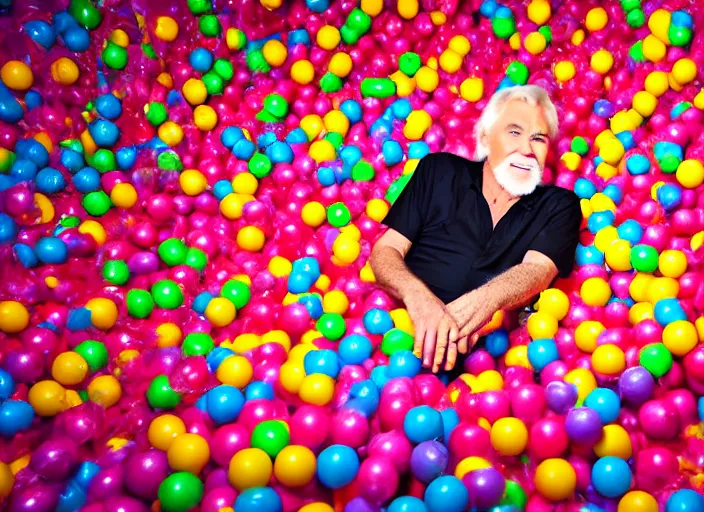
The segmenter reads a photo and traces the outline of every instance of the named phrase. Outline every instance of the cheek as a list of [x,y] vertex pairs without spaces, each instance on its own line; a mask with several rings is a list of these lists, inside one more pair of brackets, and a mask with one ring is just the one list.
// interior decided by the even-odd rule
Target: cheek
[[542,167],[546,166],[545,165],[548,153],[548,146],[545,144],[539,144],[533,149],[536,158]]

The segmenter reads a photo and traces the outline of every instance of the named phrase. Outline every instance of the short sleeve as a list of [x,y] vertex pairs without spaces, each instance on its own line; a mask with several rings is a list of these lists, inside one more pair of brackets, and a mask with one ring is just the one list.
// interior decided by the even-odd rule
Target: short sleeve
[[582,214],[579,199],[575,194],[570,192],[559,199],[559,205],[555,206],[545,225],[532,242],[528,249],[539,252],[550,258],[558,269],[559,277],[567,278],[573,270],[576,249],[579,242],[579,236]]
[[397,231],[413,243],[417,240],[425,224],[431,195],[433,155],[426,155],[419,162],[411,177],[383,220],[383,224]]

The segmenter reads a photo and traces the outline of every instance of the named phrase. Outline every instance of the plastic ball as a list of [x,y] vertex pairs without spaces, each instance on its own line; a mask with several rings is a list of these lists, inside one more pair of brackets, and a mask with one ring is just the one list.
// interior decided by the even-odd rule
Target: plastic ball
[[494,423],[491,428],[491,444],[499,453],[505,456],[512,456],[517,455],[524,451],[528,442],[528,431],[524,423],[518,419],[510,418],[501,418]]
[[611,456],[599,458],[592,468],[592,482],[597,492],[603,496],[610,498],[615,498],[623,496],[628,490],[631,484],[632,475],[628,464],[622,459]]
[[619,501],[617,512],[624,512],[628,511],[639,512],[658,512],[658,504],[656,499],[650,494],[646,492],[637,490],[627,492]]
[[203,469],[210,459],[210,449],[205,439],[199,435],[188,433],[183,433],[173,439],[167,451],[167,456],[170,467],[176,471],[186,471],[196,475]]
[[22,303],[15,301],[2,301],[0,304],[0,330],[5,333],[11,334],[20,332],[27,328],[29,324],[29,313],[26,308]]
[[53,79],[61,85],[71,85],[77,81],[79,76],[79,70],[77,65],[71,59],[64,57],[55,60],[51,66],[51,74]]
[[697,510],[704,507],[704,499],[702,495],[691,489],[681,489],[674,492],[667,500],[665,508],[666,512],[688,512]]
[[343,445],[331,445],[319,453],[317,461],[317,475],[319,480],[326,488],[333,489],[339,489],[349,484],[356,477],[360,467],[359,457],[354,449]]
[[49,417],[54,416],[66,408],[66,404],[65,400],[66,396],[66,391],[59,383],[49,380],[36,382],[29,390],[27,400],[38,416]]
[[264,486],[268,483],[273,471],[273,464],[268,454],[262,450],[255,448],[245,448],[236,453],[232,458],[229,464],[228,475],[229,483],[239,491]]
[[19,91],[23,91],[28,89],[32,86],[34,78],[31,69],[23,62],[15,60],[11,60],[6,62],[0,69],[0,78],[5,86],[11,89]]
[[186,427],[182,420],[176,416],[168,414],[163,414],[153,419],[150,424],[147,433],[149,442],[153,447],[163,451],[167,451],[177,436],[186,433]]
[[81,383],[85,378],[89,370],[87,362],[78,354],[74,352],[63,352],[57,356],[52,365],[52,377],[59,383],[65,386],[71,386]]
[[119,401],[122,395],[122,389],[118,380],[113,375],[101,375],[92,380],[89,384],[87,390],[90,400],[106,408],[112,407],[114,405]]
[[602,438],[594,445],[594,451],[599,457],[612,456],[620,458],[624,460],[629,460],[633,454],[631,441],[629,435],[624,428],[619,425],[604,425]]
[[164,512],[184,512],[198,505],[203,497],[204,485],[202,481],[196,476],[187,472],[175,472],[166,477],[159,487],[158,492],[159,501]]
[[306,375],[300,383],[298,392],[301,399],[306,403],[314,405],[326,405],[332,400],[334,392],[334,380],[327,375],[321,374]]
[[545,498],[553,502],[561,501],[571,498],[575,491],[577,480],[577,476],[575,470],[571,464],[563,459],[552,458],[541,462],[535,470],[534,480],[537,491]]
[[438,512],[442,511],[455,512],[461,512],[467,507],[469,500],[468,490],[460,480],[453,476],[445,475],[437,478],[431,482],[425,490],[424,497],[424,501],[428,512]]

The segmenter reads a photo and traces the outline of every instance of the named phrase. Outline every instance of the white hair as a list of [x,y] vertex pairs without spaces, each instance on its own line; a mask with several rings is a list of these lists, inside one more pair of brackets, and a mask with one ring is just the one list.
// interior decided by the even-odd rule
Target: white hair
[[522,85],[505,88],[495,93],[489,100],[475,126],[475,132],[476,145],[475,156],[477,160],[484,160],[488,154],[488,147],[481,143],[481,137],[489,132],[501,114],[506,103],[512,100],[522,100],[533,106],[540,106],[548,124],[548,134],[552,140],[556,137],[558,130],[558,119],[556,109],[545,89],[535,85]]

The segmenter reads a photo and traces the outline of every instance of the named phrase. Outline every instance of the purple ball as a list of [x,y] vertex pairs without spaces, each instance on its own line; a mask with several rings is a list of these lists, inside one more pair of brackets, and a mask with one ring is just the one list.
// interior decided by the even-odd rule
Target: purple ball
[[578,397],[578,393],[576,387],[572,384],[561,381],[553,381],[545,389],[545,397],[547,405],[552,411],[558,414],[564,414],[575,405]]
[[123,466],[120,463],[113,466],[99,471],[91,481],[88,491],[89,500],[96,500],[100,501],[109,497],[121,494],[124,476]]
[[53,512],[58,502],[60,490],[60,486],[52,486],[45,484],[35,484],[24,489],[12,498],[9,508],[9,512]]
[[378,512],[379,508],[372,505],[362,497],[356,497],[351,500],[346,504],[344,508],[344,512]]
[[30,467],[36,474],[45,479],[59,481],[66,479],[70,474],[76,464],[78,457],[78,450],[75,442],[67,438],[57,438],[45,441],[36,449],[32,455],[30,463]]
[[482,468],[470,472],[465,475],[462,480],[467,488],[470,498],[470,507],[476,507],[480,509],[485,509],[493,507],[497,505],[503,496],[506,483],[504,478],[499,471],[493,468]]
[[565,429],[568,436],[571,440],[581,443],[590,444],[597,442],[600,438],[602,434],[602,424],[600,416],[596,410],[586,407],[572,408],[568,413],[565,422]]
[[201,512],[219,512],[220,509],[226,507],[233,507],[238,494],[231,486],[224,486],[222,487],[217,487],[206,493],[200,505]]
[[136,499],[128,496],[115,496],[107,498],[103,504],[103,512],[149,512],[149,508],[147,505]]
[[169,467],[167,457],[165,452],[156,449],[152,449],[147,451],[135,453],[129,456],[125,465],[124,484],[127,490],[138,497],[147,500],[156,500],[159,487],[161,483],[169,474]]
[[23,349],[18,349],[8,353],[4,362],[4,366],[7,372],[12,376],[15,381],[28,384],[39,380],[43,372],[44,368],[43,361],[44,357],[40,352]]
[[655,382],[653,377],[648,370],[641,366],[635,366],[625,370],[619,379],[619,393],[622,398],[636,405],[641,404],[648,400],[652,396],[655,386]]
[[429,483],[436,478],[444,473],[447,468],[449,460],[449,453],[446,447],[441,443],[435,440],[429,440],[419,444],[414,448],[411,456],[410,465],[413,476],[423,483]]

